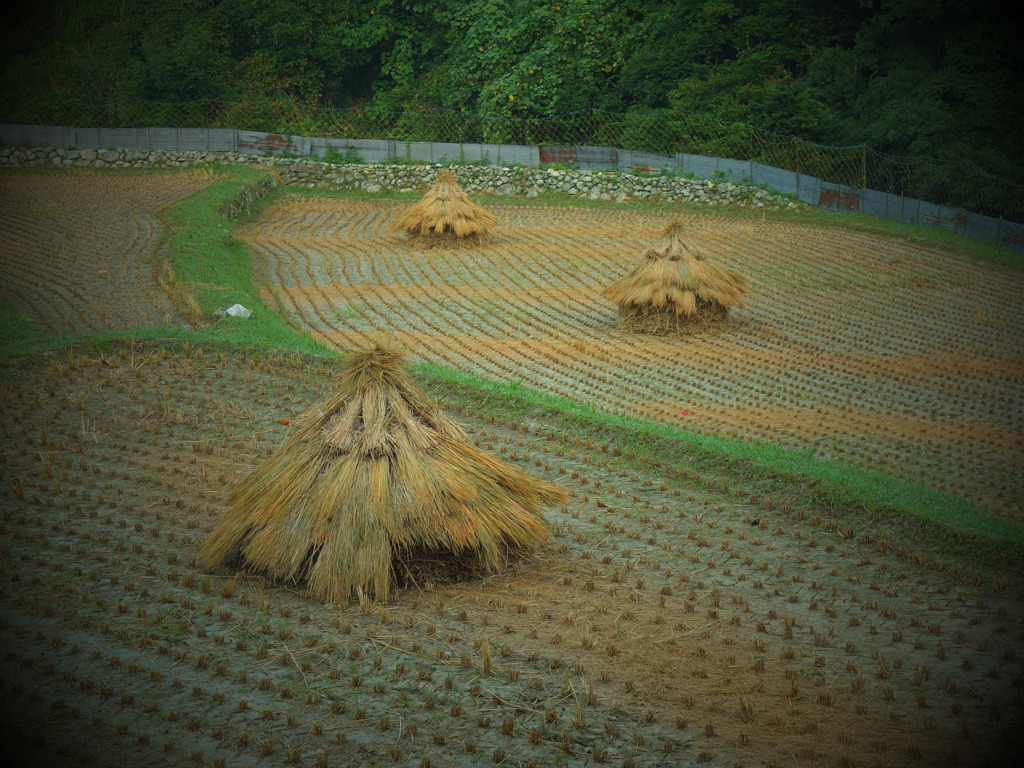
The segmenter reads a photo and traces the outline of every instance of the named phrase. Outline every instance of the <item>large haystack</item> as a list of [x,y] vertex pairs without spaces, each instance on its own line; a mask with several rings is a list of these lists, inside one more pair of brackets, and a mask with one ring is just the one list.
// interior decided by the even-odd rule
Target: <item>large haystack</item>
[[498,223],[497,218],[480,206],[472,202],[458,184],[452,172],[443,168],[438,173],[435,184],[421,200],[412,205],[397,217],[390,226],[392,232],[404,231],[410,236],[427,245],[455,245],[466,242],[479,242],[489,229]]
[[539,507],[566,499],[562,489],[537,479],[474,447],[458,425],[445,416],[403,371],[401,353],[377,343],[371,349],[351,355],[340,376],[338,390],[297,419],[284,445],[229,494],[225,518],[200,549],[200,556],[210,568],[241,559],[251,568],[285,580],[307,580],[312,591],[325,600],[343,602],[360,593],[386,600],[396,580],[404,576],[410,557],[476,570],[500,568],[510,553],[545,543],[550,531]]
[[684,228],[681,222],[673,222],[664,231],[658,244],[646,250],[644,260],[623,277],[605,289],[604,294],[619,306],[619,327],[625,331],[667,336],[683,336],[706,330],[725,321],[731,306],[743,307],[748,286],[747,277],[708,261],[697,249],[684,243],[681,236]]

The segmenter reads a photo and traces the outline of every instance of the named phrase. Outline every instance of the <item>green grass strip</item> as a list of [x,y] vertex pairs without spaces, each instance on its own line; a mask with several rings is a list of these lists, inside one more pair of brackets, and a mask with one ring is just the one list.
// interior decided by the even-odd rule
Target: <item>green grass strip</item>
[[48,332],[37,323],[20,314],[11,302],[0,296],[0,369],[4,368],[16,359],[36,356],[50,350],[63,348],[75,340],[69,335],[56,336]]
[[251,318],[223,317],[207,326],[184,334],[193,341],[228,341],[235,345],[287,349],[323,355],[333,353],[306,335],[288,325],[279,313],[266,305],[254,280],[254,264],[249,250],[231,234],[235,225],[218,212],[232,202],[249,186],[257,184],[266,172],[248,168],[235,169],[230,179],[216,183],[173,208],[167,217],[172,233],[167,243],[168,257],[178,281],[187,286],[208,318],[238,302],[255,313]]

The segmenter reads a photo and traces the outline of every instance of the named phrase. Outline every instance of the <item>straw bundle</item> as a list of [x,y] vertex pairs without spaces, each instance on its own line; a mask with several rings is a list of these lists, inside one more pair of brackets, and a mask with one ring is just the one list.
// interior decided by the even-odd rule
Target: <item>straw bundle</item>
[[730,307],[743,307],[748,286],[746,277],[728,269],[707,261],[700,252],[682,241],[682,222],[673,222],[664,231],[658,244],[646,250],[644,260],[627,274],[605,289],[604,294],[618,305],[620,326],[623,330],[660,335],[684,335],[706,329],[725,321]]
[[452,172],[443,168],[438,173],[435,184],[422,198],[399,215],[389,227],[392,232],[404,231],[408,234],[431,244],[454,244],[470,238],[478,242],[487,231],[498,223],[498,219],[480,206],[472,202],[458,184]]
[[379,343],[350,357],[340,376],[338,389],[296,420],[291,434],[281,448],[228,495],[225,519],[201,547],[200,556],[210,568],[241,559],[251,568],[287,580],[307,580],[311,591],[325,600],[343,602],[360,593],[386,600],[406,557],[422,556],[491,570],[502,566],[511,552],[544,544],[550,533],[539,507],[567,499],[561,488],[534,478],[474,447],[457,424],[446,417],[403,371],[401,354]]

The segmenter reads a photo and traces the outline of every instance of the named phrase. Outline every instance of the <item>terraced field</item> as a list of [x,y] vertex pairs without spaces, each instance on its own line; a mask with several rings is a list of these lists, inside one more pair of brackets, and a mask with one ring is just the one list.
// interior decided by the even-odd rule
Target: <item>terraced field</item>
[[[197,547],[220,520],[227,492],[280,445],[293,421],[332,389],[333,359],[192,341],[82,343],[6,367],[0,380],[0,739],[13,766],[402,768],[768,766],[780,768],[1015,765],[1024,723],[1024,600],[1020,562],[976,559],[921,537],[901,520],[835,504],[804,480],[767,472],[619,422],[581,416],[509,389],[496,392],[443,371],[421,368],[416,379],[479,446],[568,490],[570,501],[547,512],[555,533],[549,545],[503,573],[467,582],[425,581],[404,587],[390,603],[322,604],[297,583],[275,583],[240,569],[208,572],[197,561]],[[381,333],[395,335],[419,358],[696,430],[778,441],[953,489],[1019,523],[1021,431],[1020,275],[944,250],[849,231],[684,213],[708,254],[753,278],[751,301],[724,332],[683,342],[638,339],[615,331],[615,309],[598,294],[656,238],[668,215],[630,209],[492,205],[503,223],[486,248],[421,251],[385,232],[400,203],[288,198],[238,234],[252,247],[268,301],[297,327],[341,349]],[[0,294],[55,333],[95,328],[63,324],[73,305],[101,330],[100,309],[121,305],[117,294],[170,296],[151,269],[125,266],[163,263],[157,237],[132,235],[144,219],[161,232],[161,214],[195,179],[117,173],[67,176],[69,207],[121,194],[135,213],[105,227],[60,231],[31,197],[60,190],[62,176],[0,175],[3,206],[25,213],[2,225]],[[165,324],[164,316],[124,314],[112,327]],[[55,271],[52,299],[27,252]],[[106,270],[135,277],[86,291]]]
[[462,584],[425,583],[402,591],[391,604],[324,605],[306,595],[301,585],[273,584],[243,572],[206,573],[196,562],[196,548],[220,518],[223,495],[284,439],[282,420],[301,413],[330,388],[331,366],[315,360],[125,346],[93,358],[69,353],[6,381],[0,394],[0,465],[3,469],[0,661],[5,739],[29,765],[408,766],[809,766],[998,765],[1019,740],[1024,675],[1018,650],[1024,635],[1020,584],[967,563],[943,562],[892,535],[884,522],[854,530],[839,512],[789,507],[784,487],[758,494],[725,472],[695,468],[685,456],[625,452],[613,434],[600,444],[539,414],[496,420],[481,396],[425,381],[475,443],[571,491],[571,503],[550,512],[557,536],[537,557],[493,578]]
[[339,349],[348,348],[376,334],[389,334],[421,358],[591,403],[601,408],[680,425],[696,431],[771,441],[903,476],[964,497],[1014,522],[1024,522],[1022,458],[1024,454],[1024,306],[1019,300],[1021,274],[938,249],[850,231],[683,212],[693,239],[712,258],[747,275],[753,281],[748,309],[735,311],[730,329],[685,342],[665,341],[616,331],[616,308],[599,293],[631,266],[673,215],[617,209],[491,205],[501,222],[490,244],[480,249],[424,250],[386,231],[400,205],[296,197],[276,206],[241,235],[258,257],[275,304],[296,327]]
[[196,312],[157,255],[163,231],[160,213],[215,181],[211,173],[126,175],[82,173],[25,174],[0,174],[0,280],[3,296],[23,314],[53,334],[82,334],[149,326],[183,324]]

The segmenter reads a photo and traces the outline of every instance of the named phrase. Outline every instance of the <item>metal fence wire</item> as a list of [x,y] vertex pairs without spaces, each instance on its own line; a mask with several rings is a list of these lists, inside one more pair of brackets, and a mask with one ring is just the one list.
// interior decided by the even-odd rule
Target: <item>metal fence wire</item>
[[1013,221],[1024,222],[1024,186],[992,175],[970,162],[892,156],[863,145],[837,147],[818,144],[742,124],[727,123],[702,114],[680,111],[651,114],[611,113],[593,109],[548,117],[519,118],[486,116],[441,108],[393,111],[371,107],[335,108],[316,107],[289,100],[246,102],[201,101],[182,103],[136,101],[89,104],[42,98],[0,108],[4,122],[94,128],[184,127],[223,128],[313,137],[431,142],[610,147],[673,155],[679,153],[753,161],[855,188],[871,189]]

